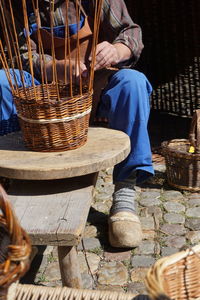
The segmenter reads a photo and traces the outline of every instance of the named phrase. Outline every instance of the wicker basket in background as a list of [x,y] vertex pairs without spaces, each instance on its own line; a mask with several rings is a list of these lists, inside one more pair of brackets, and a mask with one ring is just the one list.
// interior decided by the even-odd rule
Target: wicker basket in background
[[151,105],[153,110],[169,113],[176,115],[188,117],[192,117],[194,111],[200,108],[200,17],[200,0],[162,0],[138,0],[134,1],[130,0],[125,0],[131,15],[134,21],[141,25],[143,34],[144,48],[142,55],[136,66],[136,68],[145,73],[152,84],[153,88],[153,92],[151,98]]
[[200,270],[200,244],[190,249],[176,253],[170,256],[159,259],[149,270],[146,276],[146,287],[148,291],[149,296],[154,300],[164,300],[168,299],[179,300],[192,300],[200,298],[200,282],[199,278]]
[[[60,151],[74,149],[80,147],[86,142],[88,130],[90,114],[92,105],[92,92],[84,91],[82,95],[78,93],[73,95],[73,97],[69,97],[69,88],[67,85],[59,84],[49,84],[48,87],[40,85],[28,90],[28,98],[22,87],[15,96],[14,93],[14,100],[17,108],[20,125],[23,133],[23,137],[26,147],[35,151]],[[60,99],[58,99],[57,93],[57,87],[59,90],[59,95]]]
[[[200,191],[200,110],[196,110],[192,120],[190,133],[188,140],[184,139],[178,139],[162,142],[162,152],[165,158],[166,166],[167,181],[170,185],[174,187],[182,190],[186,190],[194,192]],[[194,152],[189,152],[191,146],[194,147]]]

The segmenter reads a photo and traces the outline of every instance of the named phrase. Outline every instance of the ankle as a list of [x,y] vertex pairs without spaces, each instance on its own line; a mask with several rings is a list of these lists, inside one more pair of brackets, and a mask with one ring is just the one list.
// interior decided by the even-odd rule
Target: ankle
[[123,183],[120,182],[116,184],[114,193],[113,194],[113,204],[111,208],[110,214],[112,215],[121,211],[125,211],[135,213],[135,207],[134,203],[136,196],[136,192],[133,185],[128,185],[123,182]]

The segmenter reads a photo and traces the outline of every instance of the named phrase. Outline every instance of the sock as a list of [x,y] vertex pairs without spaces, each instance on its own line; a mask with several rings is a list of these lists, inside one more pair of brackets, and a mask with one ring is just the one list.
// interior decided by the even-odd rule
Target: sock
[[135,213],[135,208],[134,201],[136,197],[136,192],[134,187],[136,182],[136,177],[134,173],[132,176],[122,182],[117,182],[115,185],[115,190],[113,194],[113,202],[110,213],[111,213],[111,215],[116,213],[120,211],[126,211]]

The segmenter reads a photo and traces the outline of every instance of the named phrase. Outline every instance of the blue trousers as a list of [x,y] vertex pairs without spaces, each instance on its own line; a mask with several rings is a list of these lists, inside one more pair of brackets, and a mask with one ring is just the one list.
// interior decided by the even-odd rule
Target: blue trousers
[[[0,70],[0,136],[3,135],[20,130],[16,109],[14,104],[12,95],[10,87],[5,73],[4,70]],[[32,85],[32,77],[29,73],[24,71],[24,76],[25,86],[29,87],[30,86]],[[21,77],[19,71],[15,69],[15,77],[17,81],[18,87],[22,87]],[[10,70],[11,77],[14,85],[15,82],[13,76],[13,72],[14,71]],[[39,84],[39,83],[36,79],[35,81],[35,85]]]
[[[152,163],[151,152],[148,131],[147,127],[150,109],[149,99],[152,89],[150,84],[144,74],[134,70],[127,69],[123,69],[114,74],[110,79],[108,84],[104,90],[101,99],[98,115],[102,117],[106,117],[109,121],[110,128],[123,131],[130,137],[131,145],[131,151],[128,157],[114,168],[114,181],[122,181],[130,176],[133,172],[137,171],[137,184],[154,174]],[[10,132],[19,130],[19,126],[15,107],[9,85],[4,71],[0,69],[0,136]],[[25,82],[26,86],[31,86],[31,74],[24,72]],[[19,72],[16,70],[16,75],[19,87],[22,85]],[[40,83],[36,80],[35,80],[35,85]]]

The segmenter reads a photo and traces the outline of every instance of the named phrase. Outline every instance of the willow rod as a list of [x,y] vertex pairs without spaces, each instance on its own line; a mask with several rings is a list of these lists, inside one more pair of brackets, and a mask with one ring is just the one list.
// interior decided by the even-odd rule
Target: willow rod
[[[78,4],[78,0],[76,0],[76,13],[77,29],[77,38],[76,49],[77,47],[76,54],[76,62],[78,62],[79,78],[79,85],[80,91],[79,89],[81,96],[82,94],[82,78],[81,74],[80,59],[80,46],[79,35],[79,31],[81,27],[80,26],[80,4]],[[75,70],[77,73],[77,66],[75,62],[76,70]]]
[[[22,63],[20,52],[19,44],[18,39],[16,28],[14,16],[12,7],[11,2],[11,0],[9,0],[9,5],[10,13],[12,21],[12,25],[13,29],[14,37],[12,35],[12,30],[10,30],[10,33],[12,38],[15,55],[16,58],[19,71],[21,80],[24,93],[27,99],[27,95],[25,85],[24,75]],[[16,42],[16,46],[15,44]]]
[[16,87],[18,88],[18,83],[16,77],[16,75],[14,69],[14,65],[13,61],[14,61],[11,48],[7,26],[7,23],[5,19],[5,15],[4,10],[5,12],[5,7],[4,0],[2,3],[0,0],[0,8],[2,19],[1,17],[1,22],[2,26],[4,29],[3,33],[6,45],[8,50],[8,54],[11,64],[11,68],[13,72],[13,75]]
[[41,77],[42,81],[42,85],[43,93],[45,93],[44,91],[44,87],[43,85],[47,86],[46,87],[47,95],[49,101],[50,99],[49,90],[48,85],[47,74],[45,66],[45,58],[43,44],[42,42],[40,30],[41,26],[39,11],[39,4],[38,0],[36,0],[36,4],[35,6],[34,0],[32,0],[33,10],[34,8],[34,13],[36,18],[37,30],[37,35],[39,52],[40,62]]
[[0,51],[1,49],[0,59],[3,66],[3,68],[5,72],[10,86],[12,91],[13,92],[15,88],[14,87],[13,83],[12,82],[11,75],[9,70],[9,66],[8,66],[6,57],[2,43],[1,39],[0,42]]
[[94,69],[95,61],[96,51],[98,40],[98,36],[100,24],[101,11],[102,7],[103,0],[99,0],[99,1],[98,5],[96,0],[95,13],[94,25],[93,42],[92,49],[91,54],[92,52],[92,58],[90,74],[89,87],[89,91],[93,90],[92,89],[94,77]]
[[52,0],[50,2],[50,26],[51,30],[52,52],[51,50],[52,56],[52,61],[53,67],[52,65],[53,75],[53,82],[56,86],[57,92],[58,100],[60,100],[60,97],[58,85],[57,75],[56,60],[55,53],[54,36],[54,29],[53,31],[54,23],[54,15],[53,17],[54,10],[54,6],[55,2],[56,1]]
[[32,78],[32,85],[34,90],[35,98],[37,98],[35,86],[34,79],[34,73],[33,68],[32,53],[31,44],[29,30],[29,26],[27,13],[26,0],[22,0],[23,11],[24,19],[24,23],[26,34],[26,38],[28,50],[29,63],[30,67],[30,71]]
[[69,79],[70,92],[70,96],[73,97],[73,90],[72,73],[71,57],[71,53],[70,36],[69,29],[68,14],[69,0],[66,0],[65,5],[66,3],[66,15],[65,32],[65,77],[66,75],[65,83],[67,83],[67,52],[68,54],[68,59]]

